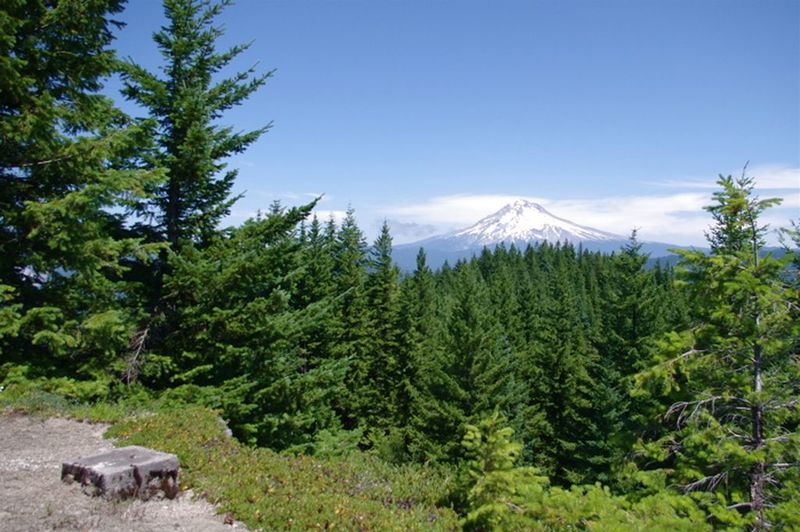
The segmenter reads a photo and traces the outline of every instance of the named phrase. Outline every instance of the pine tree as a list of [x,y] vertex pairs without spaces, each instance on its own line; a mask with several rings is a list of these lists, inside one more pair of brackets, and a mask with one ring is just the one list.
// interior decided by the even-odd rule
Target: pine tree
[[124,68],[124,95],[147,110],[149,115],[145,121],[150,133],[151,149],[141,157],[141,165],[166,168],[167,181],[154,190],[152,200],[140,205],[140,215],[154,219],[157,238],[167,241],[176,252],[181,241],[207,243],[237,198],[231,196],[231,190],[238,171],[227,169],[224,160],[234,154],[241,153],[269,129],[270,125],[248,132],[235,132],[233,127],[217,124],[226,111],[242,103],[271,77],[272,71],[258,75],[255,66],[217,82],[216,78],[238,56],[248,49],[249,44],[234,46],[224,51],[217,51],[217,42],[223,34],[223,28],[214,24],[222,10],[232,3],[228,0],[164,0],[164,11],[168,24],[152,36],[164,60],[164,78],[128,60]]
[[335,327],[332,333],[332,356],[347,363],[348,369],[345,384],[347,391],[339,400],[336,406],[346,428],[350,430],[363,424],[362,412],[366,409],[360,394],[360,387],[368,380],[370,352],[366,295],[366,278],[367,248],[364,236],[356,222],[354,210],[350,207],[335,237],[334,250],[334,286],[336,301]]
[[451,300],[446,311],[441,348],[437,364],[442,369],[430,373],[426,378],[430,401],[426,415],[428,437],[437,442],[442,454],[451,460],[458,459],[462,451],[454,437],[463,434],[465,424],[495,410],[510,411],[518,398],[513,397],[514,388],[513,353],[504,345],[500,326],[491,313],[488,290],[483,281],[477,265],[474,261],[470,263],[459,262],[453,271]]
[[447,381],[442,344],[442,325],[441,312],[434,274],[429,267],[424,249],[420,248],[416,260],[416,270],[402,284],[400,321],[401,341],[398,366],[399,380],[397,390],[396,424],[404,431],[404,442],[407,455],[420,461],[444,459],[444,455],[436,428],[441,425],[438,415],[441,411],[437,402],[437,392],[442,383]]
[[660,313],[663,303],[653,274],[644,269],[649,256],[642,253],[635,229],[622,249],[596,265],[601,282],[598,292],[597,310],[600,317],[593,342],[597,347],[602,362],[594,366],[593,374],[599,397],[603,397],[605,405],[598,410],[599,417],[596,422],[608,444],[599,449],[593,461],[598,465],[603,465],[601,479],[608,482],[610,465],[619,463],[641,428],[638,417],[633,414],[629,394],[631,381],[630,376],[636,372],[649,357],[653,336],[664,331]]
[[517,503],[520,495],[533,488],[541,488],[547,480],[536,475],[536,471],[530,467],[515,467],[515,463],[519,458],[522,445],[511,440],[514,432],[511,428],[503,425],[505,420],[496,412],[489,416],[482,418],[478,423],[467,425],[462,443],[467,459],[467,468],[470,484],[467,493],[468,512],[462,523],[465,530],[499,530],[517,528],[519,522],[511,524],[513,514],[522,512]]
[[588,340],[578,311],[579,302],[576,292],[577,271],[574,250],[570,247],[542,245],[539,249],[542,270],[547,272],[536,332],[522,365],[523,373],[529,385],[520,436],[525,443],[525,462],[535,464],[560,483],[574,483],[592,479],[594,466],[592,462],[603,443],[597,423],[597,409],[604,407],[597,392],[600,388],[593,378],[593,369],[598,361],[598,354]]
[[35,367],[46,374],[99,379],[108,383],[111,371],[123,371],[123,358],[139,311],[128,285],[122,281],[126,259],[136,256],[143,260],[156,251],[125,233],[124,212],[143,196],[143,188],[153,183],[157,175],[123,169],[121,163],[137,145],[139,133],[100,91],[105,77],[113,73],[117,61],[109,46],[113,38],[112,29],[120,25],[109,18],[121,10],[123,2],[115,0],[88,2],[69,0],[57,2],[34,1],[5,3],[0,11],[0,291],[4,297],[3,351],[3,359]]
[[656,331],[659,305],[653,276],[644,269],[649,256],[642,253],[635,229],[631,235],[629,241],[611,260],[608,285],[605,295],[605,303],[604,314],[606,321],[603,333],[603,354],[620,375],[630,375],[637,370],[643,356],[643,342]]
[[[301,259],[302,269],[293,291],[296,295],[291,303],[297,308],[301,308],[334,296],[333,275],[333,239],[327,236],[322,225],[315,215],[305,233],[305,237],[300,239],[301,247]],[[330,358],[332,322],[336,318],[332,311],[321,315],[313,328],[308,330],[308,335],[305,340],[305,349],[310,359],[319,361]]]
[[[696,315],[694,327],[684,335],[673,335],[669,349],[653,368],[640,376],[641,390],[665,395],[680,386],[682,397],[671,404],[665,416],[670,431],[662,438],[644,447],[648,455],[668,464],[673,471],[670,481],[702,499],[719,523],[765,529],[779,523],[771,523],[771,515],[780,516],[797,503],[799,420],[796,404],[800,388],[800,367],[797,362],[798,315],[784,284],[786,257],[780,261],[769,254],[763,256],[765,227],[759,225],[760,214],[779,200],[753,197],[753,179],[745,178],[720,177],[714,204],[707,207],[715,222],[708,236],[711,254],[684,250],[682,262]],[[703,498],[702,491],[712,494]]]
[[385,431],[393,422],[396,416],[397,385],[400,381],[399,370],[399,331],[398,324],[399,302],[399,271],[392,261],[392,240],[388,225],[385,221],[370,253],[368,266],[369,270],[366,286],[366,291],[368,328],[370,332],[368,358],[363,362],[366,367],[365,380],[359,384],[358,398],[364,406],[362,416],[367,427]]
[[179,327],[171,336],[167,348],[176,353],[175,362],[179,369],[172,381],[184,385],[171,394],[196,394],[211,406],[222,409],[237,436],[246,441],[277,449],[311,450],[318,432],[340,428],[338,416],[332,405],[342,395],[346,365],[330,358],[314,357],[308,348],[308,339],[319,327],[319,321],[334,311],[334,300],[328,297],[305,303],[295,293],[295,281],[303,269],[303,249],[295,236],[296,226],[311,210],[314,204],[275,213],[247,221],[240,227],[228,231],[201,249],[189,245],[173,260],[174,270],[166,279],[168,288],[177,301]]

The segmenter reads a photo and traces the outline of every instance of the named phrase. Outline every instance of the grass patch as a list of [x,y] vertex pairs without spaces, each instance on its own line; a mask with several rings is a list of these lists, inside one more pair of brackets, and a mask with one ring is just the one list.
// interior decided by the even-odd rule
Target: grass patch
[[26,390],[23,394],[15,393],[13,389],[6,389],[0,395],[0,410],[19,412],[38,417],[65,417],[95,423],[101,422],[112,423],[152,410],[157,404],[144,404],[127,401],[109,402],[85,402],[42,390]]
[[108,436],[118,438],[121,445],[144,445],[177,454],[182,464],[182,487],[194,489],[252,528],[299,530],[315,529],[372,530],[453,530],[458,528],[458,518],[453,510],[436,505],[440,495],[448,491],[453,479],[442,470],[423,466],[392,466],[368,454],[355,453],[343,458],[320,459],[304,456],[282,455],[267,449],[246,447],[226,436],[219,418],[213,411],[199,407],[187,407],[179,410],[159,412],[151,416],[128,419],[109,429]]

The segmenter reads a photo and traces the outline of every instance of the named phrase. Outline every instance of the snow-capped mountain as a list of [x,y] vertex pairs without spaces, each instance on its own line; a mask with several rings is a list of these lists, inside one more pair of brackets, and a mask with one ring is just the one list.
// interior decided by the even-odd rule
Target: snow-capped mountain
[[473,226],[444,235],[440,238],[461,240],[465,249],[474,246],[487,246],[501,243],[542,241],[559,242],[574,242],[620,240],[624,237],[577,224],[552,214],[539,204],[522,198],[477,222]]
[[[414,270],[415,258],[420,247],[425,249],[429,265],[436,268],[446,261],[452,263],[479,253],[483,247],[493,247],[501,243],[508,245],[514,244],[521,248],[528,244],[546,241],[563,243],[568,242],[591,251],[610,252],[617,251],[629,241],[626,237],[581,225],[552,214],[539,204],[523,199],[519,199],[496,212],[480,220],[472,226],[412,243],[395,246],[393,256],[397,264],[405,270]],[[675,245],[653,242],[644,242],[642,252],[651,254],[651,258],[669,256]]]
[[439,236],[429,238],[416,244],[428,248],[455,250],[495,245],[504,242],[508,244],[546,241],[555,242],[599,242],[625,240],[621,236],[577,224],[571,221],[555,216],[539,204],[523,199],[519,199],[496,212],[482,219],[472,226]]

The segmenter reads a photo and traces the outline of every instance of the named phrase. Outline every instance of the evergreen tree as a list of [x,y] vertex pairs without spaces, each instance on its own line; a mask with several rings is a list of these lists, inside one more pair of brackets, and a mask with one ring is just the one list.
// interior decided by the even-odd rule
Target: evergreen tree
[[707,208],[716,221],[709,235],[711,254],[684,250],[682,262],[696,314],[696,325],[684,335],[674,335],[668,353],[681,353],[664,359],[640,377],[643,391],[665,394],[680,385],[683,397],[671,404],[665,417],[671,430],[665,436],[643,448],[649,455],[667,464],[672,472],[668,479],[699,498],[719,523],[766,529],[798,503],[797,493],[800,419],[796,406],[800,383],[800,370],[797,361],[798,316],[784,282],[786,260],[763,255],[765,227],[758,225],[761,212],[779,201],[774,199],[760,200],[752,195],[752,178],[719,178],[720,191],[714,194],[715,203]]
[[[121,163],[137,145],[140,132],[100,93],[104,78],[112,73],[117,62],[110,46],[117,23],[110,18],[121,10],[123,2],[115,0],[88,2],[76,0],[51,1],[6,2],[0,10],[0,291],[4,300],[2,338],[3,359],[36,368],[45,374],[98,379],[107,384],[114,370],[121,372],[135,322],[140,318],[138,304],[123,279],[126,259],[136,256],[143,260],[156,251],[126,233],[123,212],[142,196],[143,188],[153,183],[157,175],[123,169]],[[102,393],[107,387],[92,387],[93,393]]]
[[[315,215],[305,233],[305,237],[300,239],[301,251],[301,272],[298,276],[293,292],[292,304],[297,308],[303,308],[316,302],[332,298],[334,294],[333,277],[333,239],[328,236],[318,219]],[[321,361],[329,358],[332,345],[331,332],[334,326],[335,313],[331,311],[321,315],[314,325],[307,330],[308,334],[304,339],[305,351],[311,361]]]
[[632,405],[629,396],[631,381],[630,376],[636,372],[649,357],[653,336],[664,331],[659,314],[664,304],[657,289],[655,276],[644,269],[649,256],[641,253],[641,247],[634,229],[629,240],[618,253],[613,254],[598,267],[602,282],[602,297],[596,302],[601,318],[594,340],[602,361],[595,366],[594,378],[605,404],[596,423],[608,443],[594,459],[596,463],[604,462],[607,467],[600,479],[609,481],[610,466],[620,462],[640,430],[639,418],[632,413]]
[[592,479],[594,466],[592,462],[598,450],[604,443],[598,425],[598,409],[605,407],[597,391],[601,389],[591,376],[598,361],[598,354],[588,341],[577,310],[579,306],[574,279],[578,279],[574,251],[571,247],[542,245],[539,249],[543,269],[548,272],[538,325],[531,347],[524,360],[523,371],[529,386],[529,402],[526,406],[520,435],[526,447],[524,451],[527,463],[534,463],[558,482],[571,483]]
[[635,229],[631,235],[628,243],[611,260],[608,284],[605,296],[604,314],[606,318],[606,326],[603,332],[603,354],[620,375],[630,375],[638,369],[644,354],[643,343],[652,335],[657,332],[659,306],[654,277],[644,269],[649,256],[642,253]]
[[496,413],[483,418],[476,424],[467,425],[462,443],[468,459],[467,468],[470,484],[467,494],[468,513],[462,523],[465,530],[498,530],[509,529],[510,516],[522,510],[513,502],[532,487],[540,488],[547,480],[536,475],[536,470],[530,467],[515,467],[515,463],[519,458],[522,445],[511,440],[513,429],[503,425],[504,420]]
[[152,36],[164,60],[163,77],[149,71],[129,60],[124,67],[124,95],[148,111],[149,116],[144,122],[150,130],[151,148],[140,159],[143,166],[166,168],[167,180],[154,190],[151,200],[140,205],[141,215],[154,219],[157,238],[167,241],[177,252],[179,241],[206,243],[237,198],[231,198],[231,189],[238,171],[226,168],[225,158],[243,151],[260,137],[270,126],[247,132],[236,132],[233,127],[217,124],[226,111],[242,103],[272,75],[272,71],[257,76],[255,66],[221,80],[216,79],[233,60],[247,49],[250,45],[236,45],[225,51],[217,51],[217,41],[223,34],[223,28],[214,24],[222,10],[232,3],[228,0],[164,0],[164,11],[168,24]]
[[416,268],[412,275],[405,280],[402,287],[400,321],[401,343],[399,352],[398,371],[400,381],[397,386],[396,413],[397,426],[403,427],[406,454],[420,461],[443,459],[441,440],[436,429],[442,424],[438,416],[441,412],[437,404],[437,393],[442,383],[447,382],[443,359],[442,344],[442,324],[435,277],[428,265],[424,249],[420,248],[416,260]]
[[337,403],[337,409],[343,420],[345,428],[352,429],[363,423],[362,413],[366,407],[359,394],[362,384],[367,382],[369,372],[370,348],[366,294],[366,278],[367,248],[363,233],[357,225],[352,207],[347,213],[335,237],[334,250],[334,288],[337,302],[334,326],[332,333],[332,356],[347,363],[349,367],[345,381],[347,392]]
[[437,440],[445,456],[452,460],[460,457],[462,451],[453,436],[462,435],[466,424],[479,416],[495,410],[511,411],[517,400],[512,394],[514,387],[513,354],[503,341],[500,326],[491,313],[488,290],[483,281],[477,263],[457,263],[452,280],[453,291],[445,320],[439,364],[443,370],[429,374],[430,400],[428,416],[429,437]]
[[392,241],[388,225],[385,221],[370,253],[368,266],[369,270],[366,287],[366,297],[368,308],[368,328],[370,332],[368,358],[362,362],[366,365],[365,380],[359,384],[358,399],[364,406],[362,415],[367,427],[385,430],[390,426],[396,417],[397,386],[400,382],[399,369],[399,333],[398,324],[399,302],[399,271],[392,261]]
[[319,431],[339,429],[338,417],[332,406],[343,391],[342,384],[346,367],[341,361],[312,357],[307,347],[307,340],[321,318],[334,311],[331,297],[304,304],[294,301],[294,281],[303,269],[301,247],[293,234],[297,225],[308,214],[313,204],[250,220],[220,236],[201,250],[189,244],[173,261],[174,270],[166,279],[168,289],[176,296],[180,327],[171,336],[168,348],[177,354],[176,364],[180,367],[173,381],[186,384],[172,394],[194,394],[210,405],[222,409],[237,436],[246,441],[277,449],[311,450]]

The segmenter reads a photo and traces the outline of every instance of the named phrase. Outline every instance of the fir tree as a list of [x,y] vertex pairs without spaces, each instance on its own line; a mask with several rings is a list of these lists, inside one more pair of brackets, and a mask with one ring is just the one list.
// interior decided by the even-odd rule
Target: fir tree
[[190,393],[203,397],[206,403],[223,410],[237,436],[246,441],[277,449],[312,450],[319,431],[340,429],[338,417],[332,406],[342,394],[346,365],[330,358],[313,357],[308,348],[308,337],[318,329],[319,320],[333,311],[333,298],[323,298],[306,304],[293,301],[294,281],[303,269],[301,246],[294,236],[296,225],[308,214],[313,204],[249,220],[240,227],[225,233],[200,250],[190,245],[173,260],[174,270],[167,278],[167,287],[176,296],[180,327],[171,336],[168,348],[178,354],[176,361],[179,371],[172,380],[186,384],[172,394]]
[[[294,307],[303,308],[316,302],[332,298],[334,294],[333,277],[333,239],[327,236],[322,225],[315,215],[305,233],[305,237],[300,239],[302,268],[293,290],[296,295],[291,299]],[[310,328],[304,341],[306,354],[313,361],[321,361],[329,358],[332,345],[331,333],[335,317],[335,313],[331,311],[320,315],[314,326]]]
[[179,241],[206,243],[237,198],[231,196],[231,190],[237,173],[236,169],[226,169],[225,159],[243,151],[269,129],[270,125],[248,132],[236,132],[233,127],[217,124],[226,111],[242,103],[272,76],[272,71],[258,75],[255,66],[217,82],[216,78],[238,56],[248,49],[249,45],[236,45],[225,51],[217,51],[217,41],[223,34],[223,28],[214,24],[222,10],[232,3],[228,0],[213,2],[209,0],[164,0],[164,11],[168,24],[152,36],[164,60],[163,77],[149,71],[129,60],[124,66],[125,96],[145,108],[150,114],[144,122],[149,128],[152,148],[140,158],[143,166],[166,168],[167,180],[153,191],[153,199],[140,206],[142,215],[154,219],[156,233],[177,251]]
[[523,370],[530,387],[521,436],[526,445],[526,462],[535,463],[559,482],[577,482],[592,478],[592,459],[602,441],[597,424],[597,408],[602,408],[602,403],[598,403],[597,384],[592,377],[592,369],[597,363],[597,353],[588,341],[577,309],[579,305],[574,281],[577,277],[575,256],[573,248],[545,246],[540,247],[542,268],[549,272],[541,306],[542,312],[534,339],[524,361]]
[[122,277],[126,269],[124,260],[136,256],[144,260],[155,251],[126,233],[123,212],[143,196],[143,188],[154,182],[155,175],[123,169],[121,163],[137,145],[139,133],[100,91],[105,77],[112,73],[117,62],[110,46],[117,23],[109,18],[120,12],[123,2],[114,0],[90,2],[66,0],[57,3],[40,1],[6,3],[0,11],[0,287],[4,300],[3,359],[34,366],[50,375],[62,374],[108,381],[110,370],[123,371],[125,353],[135,323],[140,316],[138,304]]
[[397,402],[396,417],[397,423],[405,432],[404,440],[407,454],[419,460],[442,459],[441,439],[437,438],[437,429],[441,426],[440,411],[437,403],[438,391],[447,378],[443,364],[441,319],[439,302],[434,274],[428,266],[425,251],[420,247],[416,260],[416,270],[402,285],[400,322],[401,342],[398,369],[400,381],[397,386]]
[[[650,456],[670,464],[671,480],[702,500],[719,523],[765,529],[773,525],[770,515],[782,516],[791,505],[797,505],[798,455],[800,439],[796,406],[800,380],[797,362],[797,313],[783,282],[786,259],[762,256],[765,228],[758,224],[762,211],[779,202],[774,199],[761,200],[752,195],[753,179],[744,177],[735,180],[729,176],[718,179],[721,190],[714,195],[715,203],[707,208],[716,221],[708,237],[712,249],[710,255],[692,251],[680,252],[696,315],[696,326],[682,336],[674,335],[668,352],[681,354],[659,360],[659,364],[640,376],[643,391],[664,393],[681,386],[683,397],[671,404],[665,416],[671,430],[661,439],[644,447]],[[702,498],[701,492],[710,492],[713,496]]]
[[516,503],[518,498],[532,487],[540,488],[547,480],[538,476],[532,467],[515,467],[515,463],[519,458],[522,445],[511,440],[514,432],[511,428],[503,425],[504,420],[496,412],[490,416],[484,417],[476,424],[467,425],[462,444],[467,456],[467,472],[469,476],[469,487],[466,495],[468,511],[462,523],[465,530],[497,530],[508,529],[511,515],[522,512]]
[[369,272],[366,284],[366,297],[368,312],[369,348],[367,360],[362,361],[366,367],[365,380],[359,384],[358,399],[364,406],[362,415],[367,427],[386,430],[392,423],[396,415],[397,385],[400,381],[399,372],[399,335],[398,324],[399,302],[399,271],[392,261],[392,240],[388,225],[385,221],[370,253],[368,266]]
[[347,429],[355,428],[364,422],[361,414],[366,408],[359,394],[362,384],[367,381],[369,372],[370,349],[366,295],[366,278],[367,248],[363,233],[357,225],[352,207],[348,212],[335,236],[334,251],[334,287],[336,299],[336,317],[332,334],[332,356],[347,363],[349,367],[345,381],[347,392],[338,402],[337,407]]

